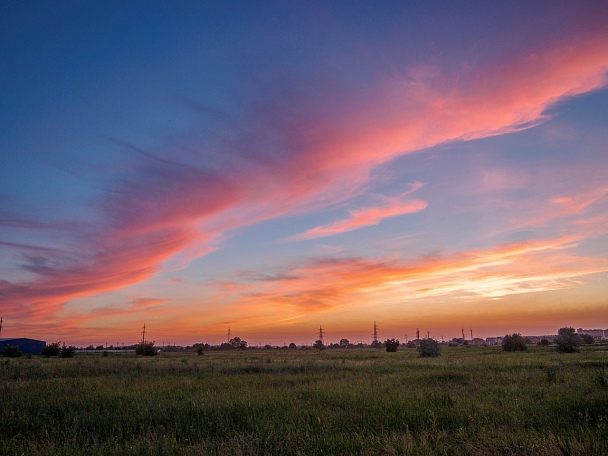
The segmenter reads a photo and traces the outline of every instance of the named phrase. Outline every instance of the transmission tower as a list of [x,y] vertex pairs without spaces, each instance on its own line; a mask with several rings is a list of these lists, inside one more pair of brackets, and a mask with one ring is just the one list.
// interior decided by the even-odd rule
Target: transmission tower
[[465,340],[465,335],[463,327],[461,329],[462,335],[462,339]]
[[472,341],[473,337],[473,331],[474,330],[470,329],[471,339]]
[[420,335],[419,328],[417,328],[416,331],[416,339],[419,340],[420,340]]
[[142,333],[142,344],[145,343],[146,326],[144,322]]
[[230,341],[231,337],[231,330],[229,326],[227,333],[227,340]]
[[378,342],[378,333],[377,328],[376,321],[374,321],[374,325],[373,340],[374,342]]
[[318,333],[319,341],[320,339],[323,343],[324,341],[324,332],[321,325],[320,325]]

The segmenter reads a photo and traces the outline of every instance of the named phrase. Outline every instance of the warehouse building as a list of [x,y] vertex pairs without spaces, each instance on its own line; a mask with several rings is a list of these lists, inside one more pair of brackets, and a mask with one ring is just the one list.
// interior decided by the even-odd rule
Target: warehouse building
[[18,347],[22,354],[30,354],[35,355],[40,354],[46,345],[46,342],[38,340],[26,338],[0,338],[0,351],[4,349],[9,346],[13,346]]

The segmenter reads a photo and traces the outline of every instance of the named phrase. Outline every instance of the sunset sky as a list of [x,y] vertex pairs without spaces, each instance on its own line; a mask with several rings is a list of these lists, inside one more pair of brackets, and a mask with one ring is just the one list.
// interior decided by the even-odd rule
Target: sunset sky
[[322,324],[328,343],[344,338],[370,343],[375,320],[380,338],[414,339],[417,329],[438,339],[472,335],[484,338],[508,333],[555,334],[560,327],[608,328],[608,4],[600,1],[477,2],[391,1],[164,2],[82,1],[30,2],[5,0],[0,3],[0,309],[4,322],[1,337],[27,337],[78,345],[136,343],[145,322],[149,339],[159,344],[222,343],[228,330],[252,344],[313,343]]

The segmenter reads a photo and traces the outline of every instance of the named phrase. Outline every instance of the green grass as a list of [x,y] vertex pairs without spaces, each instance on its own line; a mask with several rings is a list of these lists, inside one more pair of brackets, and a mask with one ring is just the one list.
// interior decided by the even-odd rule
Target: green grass
[[148,358],[125,355],[79,355],[70,359],[0,359],[0,455],[146,455],[150,454],[277,455],[409,454],[414,455],[597,455],[608,454],[608,350],[596,345],[576,354],[558,354],[550,347],[535,347],[526,353],[505,353],[497,348],[458,347],[445,349],[441,358],[419,359],[415,350],[401,349],[395,354],[373,349],[309,351],[297,350],[250,350],[241,352],[171,353]]

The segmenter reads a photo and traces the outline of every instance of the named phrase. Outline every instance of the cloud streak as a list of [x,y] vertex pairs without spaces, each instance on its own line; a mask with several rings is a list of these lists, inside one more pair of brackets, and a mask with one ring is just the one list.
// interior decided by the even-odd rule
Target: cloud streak
[[427,207],[427,203],[423,200],[406,198],[405,197],[422,186],[418,183],[413,185],[413,189],[403,194],[396,197],[382,197],[382,204],[376,206],[363,208],[351,211],[349,218],[337,221],[327,225],[316,227],[299,234],[293,236],[287,239],[292,241],[310,239],[336,235],[365,227],[377,225],[384,219],[419,212]]

